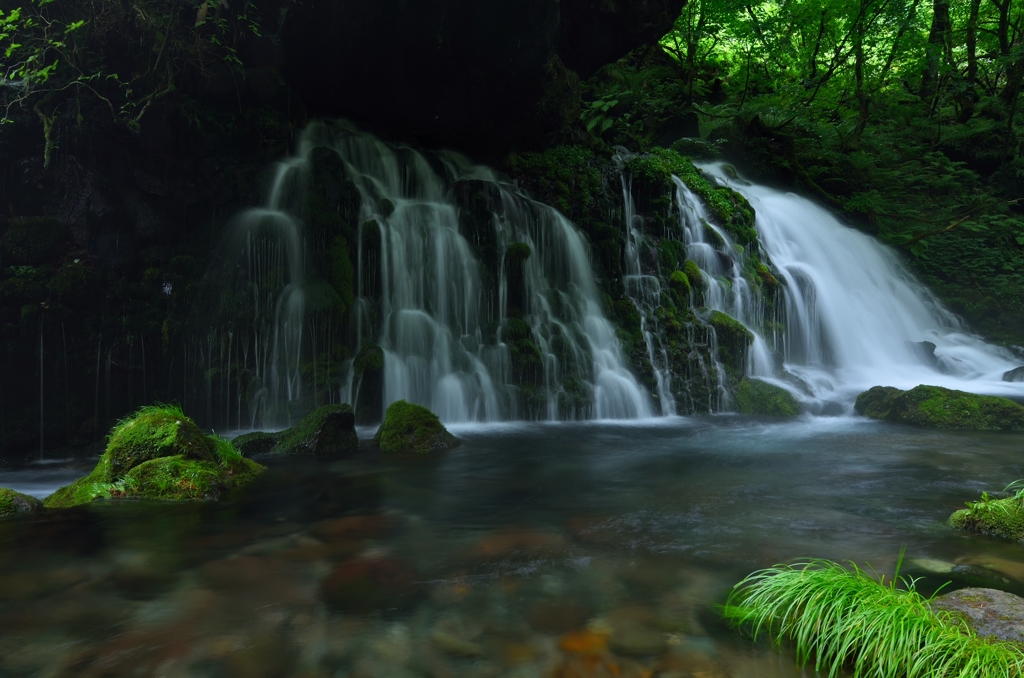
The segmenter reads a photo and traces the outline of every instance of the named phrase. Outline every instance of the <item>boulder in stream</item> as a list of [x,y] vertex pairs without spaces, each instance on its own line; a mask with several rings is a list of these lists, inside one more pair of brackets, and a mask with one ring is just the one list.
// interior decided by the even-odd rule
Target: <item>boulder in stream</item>
[[387,408],[384,421],[378,430],[375,437],[379,443],[381,451],[386,453],[419,454],[442,451],[457,446],[459,442],[443,425],[435,414],[426,408],[400,399]]
[[940,596],[931,602],[931,607],[935,610],[945,610],[955,615],[980,637],[1020,643],[1024,641],[1024,598],[999,590],[987,588],[965,588]]
[[299,454],[314,455],[319,458],[342,458],[352,455],[358,447],[358,438],[355,428],[355,419],[351,406],[347,404],[324,405],[306,416],[296,425],[286,430],[274,433],[256,432],[243,435],[234,440],[235,447],[247,458],[259,454]]
[[7,488],[0,488],[0,518],[18,515],[37,513],[43,510],[43,505],[38,499],[15,491]]
[[1002,380],[1006,382],[1020,382],[1024,381],[1024,365],[1005,372],[1002,376]]
[[765,415],[791,417],[799,415],[801,411],[800,405],[796,399],[788,390],[773,384],[757,379],[743,379],[737,388],[736,401],[738,411],[745,414]]
[[98,499],[135,498],[181,501],[216,500],[224,497],[232,490],[248,483],[263,471],[264,467],[244,458],[228,440],[206,435],[176,406],[156,405],[144,407],[118,424],[111,432],[106,450],[90,475],[58,490],[43,501],[47,508],[64,508],[87,503]]
[[929,385],[920,385],[912,389],[905,391],[892,387],[877,386],[859,394],[854,408],[858,413],[871,418],[932,428],[982,430],[1024,430],[1024,407],[1006,398],[980,395]]

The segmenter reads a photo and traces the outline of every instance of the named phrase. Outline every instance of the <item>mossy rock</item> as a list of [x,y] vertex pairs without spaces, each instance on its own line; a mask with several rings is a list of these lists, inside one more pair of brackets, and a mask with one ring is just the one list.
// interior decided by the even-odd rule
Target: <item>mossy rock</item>
[[47,285],[47,289],[55,295],[63,304],[85,306],[95,303],[95,294],[98,278],[97,273],[92,269],[80,263],[73,263],[64,266],[57,270]]
[[968,502],[967,508],[956,511],[949,517],[949,524],[958,529],[995,536],[1017,541],[1024,541],[1024,499],[1015,496],[1002,499],[991,499],[986,495],[976,502]]
[[459,442],[443,425],[435,414],[426,408],[400,399],[387,408],[384,420],[375,437],[379,443],[381,451],[388,453],[413,454],[425,454],[444,450],[457,446]]
[[691,287],[698,290],[703,290],[705,286],[705,282],[701,271],[698,265],[692,260],[688,260],[684,262],[682,270],[689,282]]
[[6,264],[25,265],[37,265],[51,260],[58,255],[66,232],[62,220],[50,217],[26,217],[11,219],[7,230],[0,244],[0,252]]
[[271,452],[278,454],[311,454],[323,458],[335,458],[348,456],[355,452],[358,446],[358,438],[354,427],[355,419],[351,406],[347,404],[334,404],[320,407],[302,419],[297,425],[278,434],[277,441]]
[[94,469],[88,476],[58,490],[42,502],[47,508],[64,508],[87,503],[98,499],[133,498],[171,500],[197,500],[220,499],[229,491],[247,484],[265,468],[244,458],[230,442],[220,438],[204,436],[197,426],[176,406],[148,406],[119,423],[110,434],[107,448]]
[[791,417],[799,415],[801,411],[799,403],[791,393],[782,387],[757,379],[743,379],[737,388],[736,401],[738,411],[745,414]]
[[929,385],[920,385],[908,391],[904,391],[891,387],[875,387],[859,395],[854,408],[858,413],[871,418],[932,428],[975,430],[1024,430],[1024,407],[1008,399],[996,396],[985,396]]
[[37,513],[43,510],[43,505],[37,498],[22,494],[7,488],[0,488],[0,518],[18,515],[24,515]]
[[677,270],[672,273],[669,278],[669,287],[675,293],[677,302],[684,305],[688,302],[692,287],[688,276],[683,271]]
[[754,339],[753,333],[741,323],[725,313],[716,310],[711,312],[708,319],[708,323],[715,331],[717,339],[719,361],[726,366],[741,370],[745,361],[747,348]]
[[530,258],[532,250],[529,244],[521,242],[515,242],[507,247],[505,253],[505,260],[507,265],[520,265]]
[[236,437],[232,442],[236,449],[245,457],[252,457],[261,454],[271,453],[278,440],[279,434],[256,431]]

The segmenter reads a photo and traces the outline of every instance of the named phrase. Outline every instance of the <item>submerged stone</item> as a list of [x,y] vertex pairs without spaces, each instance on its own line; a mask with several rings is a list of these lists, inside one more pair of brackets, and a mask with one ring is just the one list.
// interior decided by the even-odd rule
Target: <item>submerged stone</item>
[[1024,539],[1024,499],[1015,496],[1001,499],[992,499],[985,495],[978,502],[969,502],[967,508],[957,511],[950,516],[949,521],[951,526],[968,531],[991,535],[1019,541]]
[[0,518],[17,515],[31,514],[39,512],[43,510],[43,505],[38,499],[15,491],[7,488],[0,488]]
[[1024,407],[1008,399],[995,396],[983,396],[936,386],[920,385],[908,391],[904,391],[891,387],[874,387],[858,396],[855,409],[858,413],[871,418],[934,428],[982,430],[1024,430]]
[[789,391],[776,385],[757,379],[743,379],[737,388],[736,401],[738,411],[745,414],[765,415],[791,417],[799,415],[801,411],[799,403]]
[[387,409],[384,420],[375,437],[382,451],[389,453],[423,454],[445,450],[457,446],[459,442],[441,423],[437,416],[426,408],[403,400],[399,400],[391,404]]
[[944,610],[957,616],[980,637],[997,639],[1001,641],[1024,642],[1024,598],[1000,590],[985,588],[965,588],[938,597],[930,603],[933,610]]
[[135,498],[184,501],[221,499],[230,491],[246,484],[264,470],[262,466],[244,458],[228,440],[204,436],[194,422],[175,406],[152,406],[143,408],[117,425],[110,435],[107,448],[90,475],[58,490],[43,501],[47,508],[67,508],[100,499]]

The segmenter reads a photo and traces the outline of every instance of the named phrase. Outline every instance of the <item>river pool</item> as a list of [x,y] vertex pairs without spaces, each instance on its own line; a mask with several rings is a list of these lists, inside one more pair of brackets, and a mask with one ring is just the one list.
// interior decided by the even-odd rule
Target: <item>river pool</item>
[[[814,675],[796,667],[791,656],[746,638],[723,625],[716,612],[732,585],[757,568],[807,558],[850,560],[890,574],[905,547],[905,573],[921,577],[920,588],[981,584],[1024,594],[1024,554],[1018,545],[954,531],[944,521],[965,501],[1024,476],[1023,434],[926,431],[858,418],[805,418],[785,423],[722,415],[637,422],[536,423],[451,427],[464,444],[442,456],[426,460],[380,459],[370,450],[346,462],[271,460],[269,471],[243,495],[222,505],[104,502],[80,509],[0,522],[0,676],[407,677],[745,677]],[[0,467],[0,485],[41,496],[89,471],[92,461]]]

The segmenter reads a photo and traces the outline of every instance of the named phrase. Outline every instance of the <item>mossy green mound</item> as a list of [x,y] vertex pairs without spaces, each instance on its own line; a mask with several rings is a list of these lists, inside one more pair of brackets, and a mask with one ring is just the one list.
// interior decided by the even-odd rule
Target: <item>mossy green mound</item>
[[825,676],[849,675],[882,678],[921,678],[940,676],[952,678],[978,678],[1020,676],[1024,667],[1024,650],[1019,643],[979,636],[960,616],[932,605],[932,601],[915,590],[915,580],[903,577],[879,581],[856,567],[849,569],[835,562],[818,560],[795,565],[780,565],[751,574],[735,588],[724,610],[724,616],[756,637],[765,634],[778,645],[791,640],[798,664],[804,665],[813,660],[816,673]]
[[933,428],[981,430],[1024,430],[1024,407],[1008,399],[995,396],[983,396],[936,386],[920,385],[908,391],[904,391],[891,387],[874,387],[858,396],[854,409],[860,414],[872,418]]
[[7,488],[0,488],[0,518],[18,515],[35,513],[41,511],[43,507],[42,503],[37,499],[33,497],[19,493]]
[[1001,499],[990,498],[986,493],[978,502],[968,502],[966,508],[954,512],[949,519],[949,524],[956,528],[1018,541],[1024,541],[1024,499],[1019,495]]
[[382,451],[387,453],[422,454],[444,450],[456,446],[459,442],[441,423],[437,416],[426,408],[400,399],[387,408],[384,421],[375,436]]
[[765,415],[791,417],[799,415],[801,411],[799,403],[793,395],[784,388],[756,379],[743,379],[737,388],[736,401],[738,411],[745,414]]
[[725,313],[715,310],[708,316],[708,323],[715,331],[720,362],[727,367],[742,370],[745,361],[747,348],[754,339],[753,333],[741,323]]
[[258,464],[243,458],[230,442],[220,438],[204,436],[197,426],[176,406],[149,406],[119,423],[110,434],[107,448],[90,475],[58,490],[42,503],[49,508],[66,508],[100,499],[127,498],[174,500],[211,500],[223,498],[229,491],[246,484],[265,469]]
[[351,406],[347,404],[335,404],[320,407],[303,418],[296,426],[277,433],[256,432],[240,436],[233,441],[236,448],[244,455],[248,457],[258,454],[308,454],[323,458],[338,458],[348,456],[355,452],[358,447],[358,439],[355,429],[355,419]]

